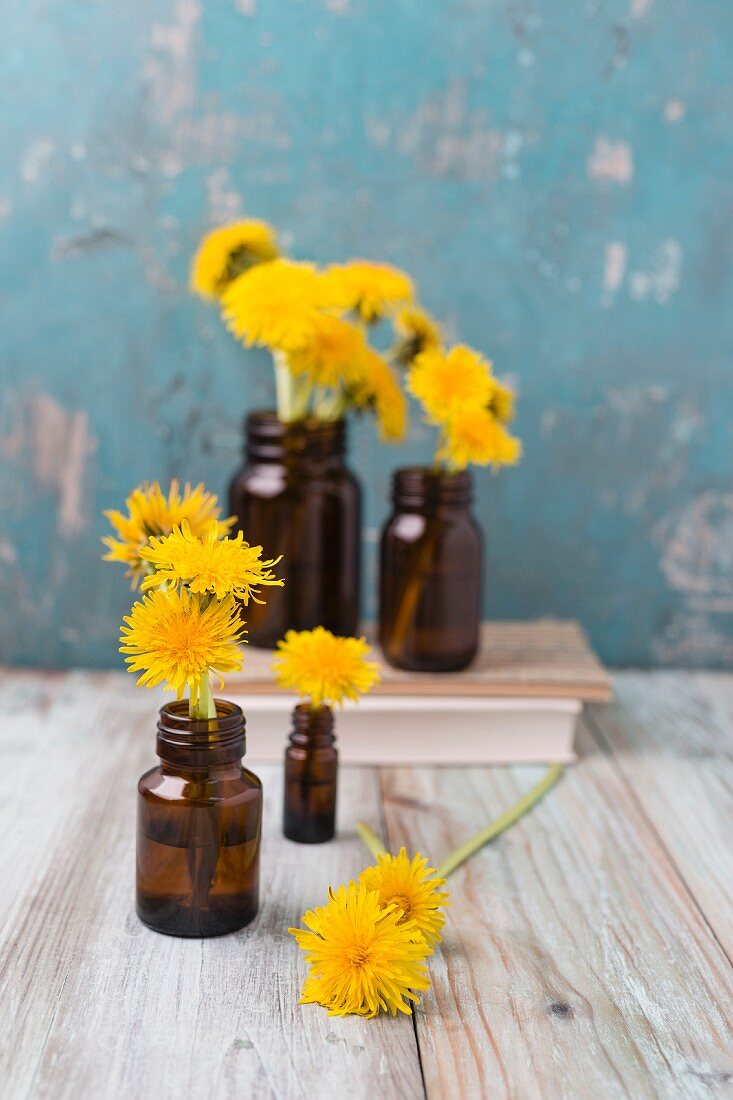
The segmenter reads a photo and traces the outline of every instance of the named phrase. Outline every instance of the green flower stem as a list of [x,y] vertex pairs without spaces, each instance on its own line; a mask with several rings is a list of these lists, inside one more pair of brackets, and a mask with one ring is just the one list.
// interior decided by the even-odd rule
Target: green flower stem
[[560,778],[564,770],[562,763],[551,766],[540,781],[524,796],[508,810],[494,821],[451,853],[438,869],[438,877],[446,877],[487,843],[497,837],[518,821],[526,813],[535,806]]
[[361,839],[374,858],[386,853],[386,849],[374,832],[365,822],[358,822],[356,828]]
[[287,356],[281,352],[273,352],[275,380],[277,416],[284,423],[304,418],[308,412],[312,386],[307,379],[297,378],[293,375],[288,365]]
[[217,714],[215,701],[212,692],[208,674],[204,673],[201,677],[200,682],[198,699],[195,705],[191,699],[189,702],[189,717],[193,719],[202,720],[216,718]]
[[319,420],[328,421],[334,421],[343,416],[346,406],[346,401],[343,392],[338,390],[329,392],[325,387],[317,387],[315,391],[314,414]]

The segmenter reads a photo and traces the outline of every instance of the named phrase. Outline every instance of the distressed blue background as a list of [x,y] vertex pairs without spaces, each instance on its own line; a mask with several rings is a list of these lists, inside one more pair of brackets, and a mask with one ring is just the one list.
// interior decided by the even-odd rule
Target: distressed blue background
[[[477,510],[488,535],[487,612],[496,617],[578,616],[604,658],[613,663],[733,664],[733,557],[731,307],[733,123],[733,6],[701,0],[590,0],[586,2],[479,0],[125,0],[5,0],[2,10],[0,185],[2,404],[0,412],[0,655],[6,662],[118,665],[116,626],[129,598],[122,572],[99,561],[100,514],[143,478],[200,478],[222,492],[239,456],[241,414],[270,400],[266,360],[237,348],[206,304],[191,300],[186,283],[190,256],[203,229],[243,212],[273,220],[293,255],[327,261],[362,254],[406,266],[449,332],[485,350],[521,390],[517,428],[526,446],[522,467],[496,476],[479,472]],[[368,475],[367,610],[374,614],[374,546],[385,511],[388,473],[398,463],[428,458],[432,436],[417,424],[405,450],[377,449],[369,424],[354,432],[353,463]]]

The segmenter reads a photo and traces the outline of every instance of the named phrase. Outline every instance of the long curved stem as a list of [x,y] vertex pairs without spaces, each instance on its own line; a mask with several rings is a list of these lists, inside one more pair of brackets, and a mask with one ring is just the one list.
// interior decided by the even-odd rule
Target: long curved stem
[[507,811],[452,852],[442,864],[437,872],[439,877],[446,877],[488,842],[494,839],[514,824],[541,800],[563,774],[564,767],[561,763],[551,766],[540,781],[524,796]]
[[370,852],[375,858],[386,853],[386,849],[374,832],[365,822],[358,822],[357,827],[357,831],[364,844]]

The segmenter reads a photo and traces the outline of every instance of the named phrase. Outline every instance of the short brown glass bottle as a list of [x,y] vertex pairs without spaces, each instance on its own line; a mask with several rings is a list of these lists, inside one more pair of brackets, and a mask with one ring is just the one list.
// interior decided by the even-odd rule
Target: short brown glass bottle
[[303,843],[319,843],[332,839],[335,833],[338,754],[334,746],[333,717],[331,709],[325,705],[313,710],[309,704],[298,704],[293,713],[293,728],[285,754],[283,832],[288,839]]
[[218,699],[216,719],[190,719],[187,701],[164,706],[160,711],[156,751],[162,763],[142,776],[138,785],[137,880],[137,912],[142,921],[157,932],[186,937],[214,936],[237,930],[250,922],[258,911],[262,792],[260,780],[240,763],[245,750],[245,723],[240,707]]
[[357,480],[344,464],[346,422],[309,420],[283,424],[273,412],[254,412],[246,420],[246,463],[230,483],[229,497],[230,511],[238,517],[238,526],[249,543],[265,546],[268,557],[284,556],[276,572],[285,582],[283,587],[268,588],[266,604],[249,603],[246,616],[249,642],[256,645],[273,647],[288,629],[312,629],[319,624],[342,636],[356,633],[359,624],[361,491]]
[[379,619],[380,641],[386,659],[396,667],[415,671],[434,672],[459,670],[469,665],[476,655],[479,642],[482,562],[482,538],[478,526],[470,512],[471,480],[468,471],[453,473],[417,467],[398,470],[393,475],[393,512],[383,529],[381,543],[380,608]]

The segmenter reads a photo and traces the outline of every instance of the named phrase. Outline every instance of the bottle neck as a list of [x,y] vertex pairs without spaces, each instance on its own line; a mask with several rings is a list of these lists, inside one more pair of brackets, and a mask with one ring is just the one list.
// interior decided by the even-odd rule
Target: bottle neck
[[342,464],[346,443],[346,424],[343,419],[335,421],[323,421],[312,418],[285,423],[279,420],[274,412],[255,412],[249,414],[245,421],[245,453],[248,463],[292,464],[304,467],[326,463]]
[[335,736],[333,730],[333,714],[331,708],[325,705],[313,710],[309,704],[298,704],[293,710],[293,729],[289,738],[291,744],[301,747],[314,748],[329,748],[335,743]]
[[451,472],[425,467],[410,467],[396,470],[393,475],[392,496],[394,506],[397,511],[417,511],[432,512],[440,508],[466,511],[470,506],[472,498],[472,482],[470,473],[466,470],[455,472]]
[[156,751],[162,762],[172,768],[191,769],[207,769],[224,767],[240,761],[245,752],[245,719],[240,707],[228,701],[216,699],[217,717],[209,719],[191,719],[188,714],[188,701],[181,701],[165,705],[160,711],[157,732]]

